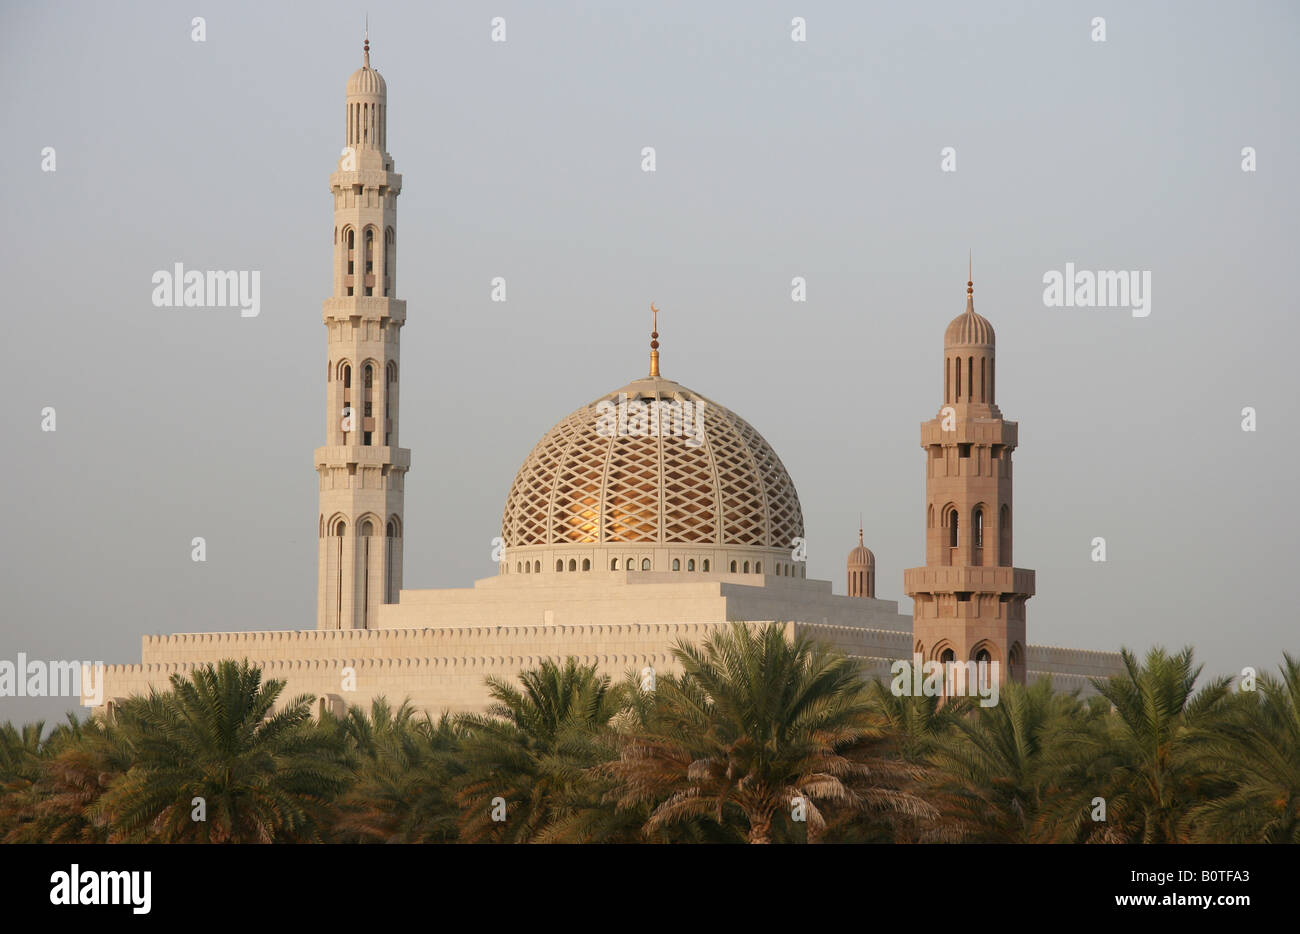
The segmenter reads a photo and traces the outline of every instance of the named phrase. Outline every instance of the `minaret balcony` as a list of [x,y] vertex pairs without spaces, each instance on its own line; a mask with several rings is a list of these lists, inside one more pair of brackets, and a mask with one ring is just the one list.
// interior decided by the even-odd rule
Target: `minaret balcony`
[[933,419],[921,425],[921,447],[928,448],[932,445],[952,445],[964,443],[983,445],[997,444],[1006,446],[1009,451],[1018,445],[1018,423],[997,418],[968,418],[961,415],[961,407],[954,407],[959,411],[954,417],[953,430],[943,431],[943,417]]
[[1007,594],[1028,597],[1035,595],[1035,570],[1010,567],[975,567],[967,566],[907,568],[904,572],[904,591],[909,597],[918,594],[937,593],[941,594],[966,592]]
[[314,462],[317,471],[323,467],[351,464],[371,466],[390,466],[396,469],[408,470],[411,462],[410,450],[405,448],[374,445],[347,445],[343,446],[328,446],[315,449]]
[[332,320],[347,320],[354,317],[377,320],[388,318],[403,324],[406,319],[406,300],[376,296],[351,296],[326,299],[323,304],[322,319],[327,324]]

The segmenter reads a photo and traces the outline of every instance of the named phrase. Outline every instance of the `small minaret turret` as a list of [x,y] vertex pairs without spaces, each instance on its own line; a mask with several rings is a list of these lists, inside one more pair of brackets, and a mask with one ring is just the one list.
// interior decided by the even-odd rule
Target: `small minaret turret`
[[858,545],[850,551],[847,561],[847,595],[853,597],[875,599],[876,570],[874,554],[863,543],[863,530],[860,523]]

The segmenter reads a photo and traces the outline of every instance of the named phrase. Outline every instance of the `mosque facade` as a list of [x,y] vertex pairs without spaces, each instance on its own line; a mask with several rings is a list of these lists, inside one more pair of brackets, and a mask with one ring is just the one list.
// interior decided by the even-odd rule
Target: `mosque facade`
[[333,287],[321,314],[327,331],[326,438],[314,456],[319,485],[317,618],[314,630],[145,635],[140,664],[105,666],[104,708],[134,694],[167,689],[170,676],[225,659],[247,659],[287,685],[281,697],[315,694],[322,710],[403,697],[430,713],[484,710],[489,701],[485,677],[513,678],[523,669],[572,656],[617,678],[628,672],[674,672],[673,644],[701,641],[735,621],[783,623],[790,638],[805,633],[858,659],[868,675],[887,677],[895,661],[997,661],[1000,680],[1033,681],[1050,675],[1058,688],[1091,691],[1089,680],[1121,671],[1118,654],[1038,646],[1026,639],[1026,603],[1035,591],[1034,571],[1012,566],[1012,460],[1018,430],[995,405],[995,339],[992,324],[973,310],[973,283],[967,282],[967,306],[945,332],[943,407],[921,429],[927,486],[925,565],[905,571],[904,590],[914,601],[914,616],[900,615],[897,602],[877,598],[875,559],[860,535],[846,562],[847,596],[806,575],[803,516],[796,488],[778,455],[753,426],[725,406],[661,375],[656,317],[648,373],[585,404],[554,425],[525,459],[504,502],[497,574],[465,589],[403,589],[404,486],[412,457],[400,444],[400,337],[407,306],[397,295],[396,204],[403,183],[386,148],[387,85],[371,64],[367,40],[363,66],[347,80],[345,151],[329,183],[334,204]]

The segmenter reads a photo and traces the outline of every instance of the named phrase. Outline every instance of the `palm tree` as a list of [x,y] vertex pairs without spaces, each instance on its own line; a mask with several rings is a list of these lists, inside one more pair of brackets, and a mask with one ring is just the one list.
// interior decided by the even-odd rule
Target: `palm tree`
[[340,816],[332,835],[343,842],[418,843],[455,842],[459,811],[452,788],[463,771],[455,756],[459,743],[450,717],[445,714],[435,723],[428,715],[418,715],[407,701],[394,710],[383,697],[373,700],[370,713],[352,705],[343,720],[334,722],[347,738],[354,767],[354,780],[338,802]]
[[550,839],[564,828],[570,840],[583,838],[579,813],[589,813],[600,804],[602,791],[593,768],[616,754],[609,727],[622,704],[622,690],[611,689],[609,676],[597,675],[595,665],[581,665],[571,656],[562,666],[550,660],[520,675],[521,689],[500,678],[486,679],[494,701],[485,715],[467,714],[458,718],[457,727],[462,733],[461,756],[465,773],[458,797],[462,808],[460,838],[467,842],[532,842]]
[[821,840],[828,826],[824,808],[930,813],[934,810],[898,786],[908,775],[908,766],[872,753],[884,734],[872,721],[863,679],[855,662],[812,643],[805,634],[787,642],[783,623],[754,627],[739,623],[696,646],[679,642],[673,650],[683,674],[659,678],[654,709],[646,725],[630,735],[613,770],[621,780],[621,806],[654,805],[644,830],[650,837],[675,824],[709,819],[721,826],[739,818],[750,843],[772,842],[779,813],[803,812],[809,841]]
[[[1132,843],[1174,843],[1187,841],[1186,820],[1194,805],[1227,789],[1223,776],[1214,774],[1192,753],[1190,740],[1195,731],[1212,727],[1225,713],[1229,679],[1215,678],[1198,691],[1194,687],[1203,667],[1194,663],[1191,647],[1172,655],[1153,647],[1142,664],[1126,649],[1120,653],[1126,671],[1109,679],[1092,681],[1103,699],[1113,708],[1102,734],[1078,740],[1077,752],[1093,761],[1084,788],[1074,801],[1061,801],[1049,818],[1053,839]],[[1105,800],[1106,820],[1090,820],[1090,803],[1096,796]]]
[[[345,787],[348,775],[342,743],[336,732],[320,729],[310,720],[311,695],[294,697],[278,711],[273,710],[285,683],[274,679],[263,683],[259,668],[229,660],[196,668],[189,679],[173,674],[170,691],[127,699],[119,708],[116,721],[135,751],[133,766],[89,809],[90,816],[106,818],[111,830],[110,840],[133,842],[270,842],[319,840],[330,816],[330,800]],[[196,799],[204,800],[207,820],[194,820]]]
[[928,762],[928,756],[971,708],[973,699],[963,696],[945,698],[935,695],[894,694],[888,681],[876,679],[868,683],[867,694],[873,711],[886,731],[889,751],[907,763],[920,764]]
[[1194,839],[1203,842],[1238,843],[1300,843],[1300,659],[1284,653],[1280,680],[1263,674],[1256,692],[1243,692],[1223,720],[1193,734],[1189,741],[1206,770],[1221,772],[1234,783],[1231,792],[1196,805],[1189,819]]
[[45,722],[40,721],[17,728],[9,721],[0,726],[0,840],[7,842],[40,842],[30,838],[34,814],[34,807],[38,797],[36,785],[42,775],[42,760],[46,750],[42,738]]
[[955,730],[937,741],[930,756],[937,769],[931,787],[942,810],[959,821],[965,840],[990,843],[1027,843],[1037,839],[1037,819],[1044,800],[1082,782],[1083,762],[1079,754],[1080,742],[1095,737],[1096,721],[1074,694],[1055,693],[1049,678],[1025,686],[1012,682],[1003,685],[997,705],[973,707],[955,723]]
[[79,721],[70,713],[67,722],[56,727],[47,740],[40,778],[36,782],[30,834],[23,842],[62,843],[103,843],[109,840],[109,832],[105,819],[90,815],[93,804],[131,767],[135,752],[125,735],[106,718],[98,715]]

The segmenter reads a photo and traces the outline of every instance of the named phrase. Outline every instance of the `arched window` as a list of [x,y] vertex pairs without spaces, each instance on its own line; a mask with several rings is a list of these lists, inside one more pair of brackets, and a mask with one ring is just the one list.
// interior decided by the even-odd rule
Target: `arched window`
[[582,564],[582,571],[591,571],[591,563],[590,559],[584,558]]
[[968,357],[967,365],[968,391],[968,402],[973,400],[973,356]]
[[363,388],[368,390],[373,388],[373,368],[372,364],[367,363],[364,368],[364,377]]
[[541,568],[541,564],[540,560],[533,561],[533,569],[535,573],[540,573]]
[[563,560],[557,560],[555,568],[556,572],[562,572],[564,569],[564,564]]
[[961,397],[960,391],[962,382],[961,363],[960,357],[955,358],[956,380],[956,386],[955,401],[960,403]]
[[384,266],[384,274],[383,295],[386,297],[390,295],[395,237],[394,231],[392,227],[387,227],[385,233]]
[[982,508],[976,506],[973,516],[973,525],[974,547],[978,548],[982,548],[984,544],[984,514]]
[[988,692],[992,681],[991,653],[986,649],[981,649],[976,654],[975,659],[977,666],[976,673],[981,693]]
[[743,565],[743,573],[750,573],[750,561],[745,561]]
[[934,528],[934,509],[932,504],[928,507],[927,514],[927,528]]
[[577,568],[576,559],[570,559],[568,563],[568,571],[575,571]]
[[516,566],[516,573],[523,573],[523,568],[521,563],[517,561]]
[[363,296],[373,296],[372,278],[374,270],[374,228],[368,228],[365,232],[365,274]]
[[955,662],[955,652],[950,648],[943,650],[940,656],[940,662],[946,665]]
[[351,368],[350,364],[344,363],[341,372],[344,388],[347,389],[351,388]]
[[755,574],[762,574],[762,566],[761,562],[756,562],[755,569]]
[[680,559],[674,558],[672,562],[672,571],[681,571]]
[[999,523],[999,556],[998,561],[1001,566],[1010,566],[1012,561],[1012,531],[1009,507],[1005,504],[1000,508]]
[[346,296],[354,296],[354,290],[355,262],[355,231],[351,228],[347,228],[344,235],[346,254],[345,272],[347,279],[346,284]]
[[394,521],[390,520],[387,524],[386,530],[386,534],[388,538],[394,538],[396,530]]
[[982,403],[987,401],[986,394],[986,358],[981,357],[981,364],[980,399]]
[[696,571],[696,564],[695,559],[688,559],[687,566],[687,571]]
[[959,532],[958,527],[959,523],[957,510],[953,509],[948,513],[949,525],[949,547],[954,548],[958,547],[959,538],[958,536]]
[[952,362],[952,358],[946,358],[945,363],[945,390],[944,399],[945,403],[951,402],[951,388]]
[[730,573],[737,573],[737,562],[733,559],[730,564]]
[[641,565],[641,571],[647,571],[651,570],[651,562],[649,558],[643,558]]
[[394,412],[392,406],[392,390],[396,383],[396,363],[390,360],[386,366],[386,376],[384,388],[384,412],[385,424],[383,428],[384,434],[384,446],[391,446],[391,432],[388,427],[394,422]]
[[634,560],[631,558],[627,558],[625,564],[625,569],[630,571],[635,569]]
[[710,561],[707,559],[705,559],[702,564],[702,572],[709,572],[710,568]]
[[614,557],[611,561],[610,567],[611,571],[618,571],[618,559]]
[[531,562],[524,562],[524,573],[531,573]]

